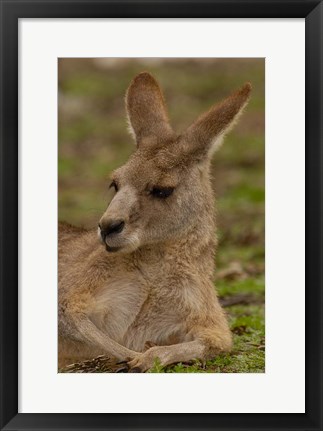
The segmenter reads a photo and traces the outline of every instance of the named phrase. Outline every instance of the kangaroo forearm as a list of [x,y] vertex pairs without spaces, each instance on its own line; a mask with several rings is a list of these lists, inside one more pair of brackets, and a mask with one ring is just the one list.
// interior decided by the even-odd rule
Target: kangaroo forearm
[[98,347],[102,348],[104,352],[111,356],[120,360],[128,360],[134,357],[137,353],[121,345],[106,335],[101,331],[86,317],[82,316],[75,319],[75,323],[79,332],[84,339],[84,341]]

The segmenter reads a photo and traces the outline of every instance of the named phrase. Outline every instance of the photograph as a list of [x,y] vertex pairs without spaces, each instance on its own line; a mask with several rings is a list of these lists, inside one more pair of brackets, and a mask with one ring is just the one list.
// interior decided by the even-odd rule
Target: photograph
[[265,373],[265,58],[58,58],[58,350],[58,373]]

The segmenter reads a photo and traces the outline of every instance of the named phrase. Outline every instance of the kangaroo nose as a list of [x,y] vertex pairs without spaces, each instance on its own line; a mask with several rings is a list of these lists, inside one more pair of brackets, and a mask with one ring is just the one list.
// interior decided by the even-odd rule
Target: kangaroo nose
[[123,229],[125,224],[123,220],[115,220],[113,221],[109,221],[108,223],[104,224],[100,224],[99,227],[100,227],[102,240],[105,241],[105,238],[110,235],[112,234],[116,234],[122,232]]

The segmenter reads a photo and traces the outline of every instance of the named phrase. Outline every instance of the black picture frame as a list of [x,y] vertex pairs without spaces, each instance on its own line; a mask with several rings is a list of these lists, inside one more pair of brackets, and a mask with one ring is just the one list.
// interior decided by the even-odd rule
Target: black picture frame
[[[1,152],[0,156],[1,170],[1,228],[0,232],[1,298],[1,430],[69,430],[73,429],[88,430],[130,430],[134,429],[155,430],[203,429],[230,430],[322,430],[323,383],[322,376],[322,183],[323,87],[322,77],[323,73],[323,6],[321,1],[315,0],[201,0],[147,1],[99,0],[53,0],[47,1],[1,0]],[[302,414],[106,414],[18,414],[18,246],[18,39],[18,19],[23,18],[171,18],[305,18],[306,26],[306,189],[306,392],[306,413]],[[295,355],[299,354],[295,345]]]

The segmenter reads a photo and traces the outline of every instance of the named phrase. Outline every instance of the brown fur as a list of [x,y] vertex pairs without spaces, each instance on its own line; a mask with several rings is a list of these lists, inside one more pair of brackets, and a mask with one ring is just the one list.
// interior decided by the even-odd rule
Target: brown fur
[[[122,232],[108,236],[101,246],[95,231],[87,231],[64,224],[60,225],[59,236],[59,366],[65,364],[72,358],[83,359],[105,353],[121,360],[128,360],[132,370],[147,371],[157,356],[163,365],[197,358],[206,359],[231,349],[231,335],[225,314],[220,305],[215,292],[213,281],[215,238],[214,205],[209,173],[211,154],[229,129],[247,102],[251,88],[249,84],[203,115],[182,135],[176,135],[169,123],[161,90],[153,77],[147,73],[141,73],[133,80],[127,92],[126,103],[129,122],[138,147],[126,164],[113,173],[112,178],[118,186],[118,191],[100,220],[101,229],[105,229],[113,220],[123,220],[125,224]],[[165,199],[156,198],[151,192],[156,188],[173,187],[173,193]],[[116,251],[110,253],[105,247]]]

